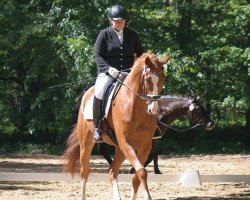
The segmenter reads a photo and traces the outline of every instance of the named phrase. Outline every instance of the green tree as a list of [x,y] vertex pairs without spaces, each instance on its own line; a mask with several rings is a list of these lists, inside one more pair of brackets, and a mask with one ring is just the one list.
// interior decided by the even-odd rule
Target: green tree
[[[172,52],[174,59],[169,69],[170,85],[168,88],[170,92],[175,91],[177,85],[177,91],[182,94],[189,92],[195,94],[201,93],[205,98],[210,103],[218,118],[231,118],[235,121],[238,117],[242,118],[242,112],[249,110],[249,97],[247,93],[248,84],[246,84],[249,79],[249,49],[248,45],[249,37],[248,32],[249,20],[248,22],[250,12],[247,1],[223,1],[217,2],[205,1],[196,1],[179,1],[183,3],[177,6],[179,10],[180,20],[178,34],[180,50]],[[189,22],[181,23],[181,22],[189,12]],[[185,40],[183,43],[183,37]]]
[[172,59],[166,70],[167,76],[165,94],[200,95],[204,97],[211,109],[213,115],[219,121],[224,121],[228,125],[232,124],[247,125],[249,136],[250,118],[249,87],[250,81],[249,54],[249,21],[250,9],[247,0],[214,1],[204,0],[168,0],[146,1],[138,0],[134,1],[64,0],[1,0],[0,5],[0,104],[0,137],[11,135],[16,139],[32,138],[32,140],[42,141],[61,142],[70,126],[72,108],[80,101],[83,91],[95,83],[96,67],[93,61],[93,46],[98,33],[109,24],[107,17],[107,9],[111,4],[119,3],[126,7],[130,16],[128,22],[129,26],[137,31],[146,49],[155,53],[159,56],[170,55]]

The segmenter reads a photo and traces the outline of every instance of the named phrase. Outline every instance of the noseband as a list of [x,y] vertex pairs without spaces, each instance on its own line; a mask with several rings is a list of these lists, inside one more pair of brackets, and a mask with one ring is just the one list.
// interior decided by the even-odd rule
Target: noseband
[[[158,123],[162,124],[164,126],[173,130],[177,132],[184,132],[195,128],[204,124],[203,119],[202,121],[201,119],[198,123],[191,127],[186,129],[177,129],[165,123],[163,123],[158,117]],[[188,119],[192,121],[193,117],[194,117],[194,113],[193,112],[195,109],[194,103],[191,103],[188,108]],[[195,117],[199,119],[196,114]],[[199,122],[201,121],[201,123]]]

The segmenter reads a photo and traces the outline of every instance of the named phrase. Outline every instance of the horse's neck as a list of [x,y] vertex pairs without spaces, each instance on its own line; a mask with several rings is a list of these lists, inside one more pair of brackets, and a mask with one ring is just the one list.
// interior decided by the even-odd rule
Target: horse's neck
[[164,117],[167,121],[168,124],[170,124],[177,119],[183,118],[183,117],[188,109],[190,104],[190,100],[185,98],[181,98],[179,99],[168,101],[167,102],[165,106],[161,108],[161,112],[165,112],[167,113],[165,117]]
[[140,92],[138,91],[142,90],[141,84],[142,76],[142,65],[141,63],[137,63],[138,66],[133,67],[131,71],[126,78],[124,82],[129,88],[135,92]]

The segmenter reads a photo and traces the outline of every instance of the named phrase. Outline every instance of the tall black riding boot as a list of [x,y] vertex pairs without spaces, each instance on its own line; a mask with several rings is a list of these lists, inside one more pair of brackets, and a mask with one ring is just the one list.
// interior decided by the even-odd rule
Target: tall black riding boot
[[93,103],[93,121],[95,129],[93,134],[93,138],[94,142],[100,143],[103,142],[102,139],[102,132],[100,128],[101,123],[102,111],[102,100],[99,99],[94,96]]

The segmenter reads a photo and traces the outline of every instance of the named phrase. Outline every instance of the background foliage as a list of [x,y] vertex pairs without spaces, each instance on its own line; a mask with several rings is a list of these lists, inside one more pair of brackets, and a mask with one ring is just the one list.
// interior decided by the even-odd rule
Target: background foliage
[[[108,26],[107,9],[110,5],[121,4],[130,12],[128,25],[137,31],[146,49],[153,52],[159,56],[170,55],[172,59],[166,70],[167,78],[164,94],[194,95],[200,95],[205,99],[213,119],[217,125],[211,136],[204,136],[202,130],[198,130],[199,134],[186,134],[202,145],[196,148],[195,143],[190,143],[191,148],[200,149],[206,141],[210,141],[203,152],[208,153],[211,146],[211,138],[221,142],[231,138],[230,149],[237,149],[237,145],[242,147],[241,152],[249,151],[250,141],[250,90],[250,51],[249,47],[250,7],[247,0],[223,0],[219,1],[199,0],[150,0],[122,1],[100,0],[1,0],[0,5],[0,130],[0,144],[5,148],[9,145],[23,143],[35,143],[51,145],[63,145],[66,137],[71,127],[71,114],[74,108],[78,105],[84,90],[94,84],[96,67],[93,61],[93,48],[96,37],[100,30]],[[186,145],[176,139],[170,132],[168,139],[162,141],[167,148],[163,148],[162,152],[168,153],[172,143],[176,143],[174,151]],[[220,143],[221,147],[213,153],[222,153],[225,146]],[[235,134],[239,135],[237,144],[233,143],[235,139]],[[176,123],[176,127],[181,127],[182,123]],[[186,152],[190,148],[184,148]]]

